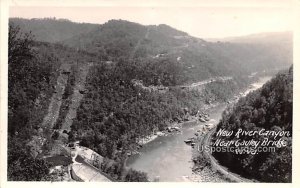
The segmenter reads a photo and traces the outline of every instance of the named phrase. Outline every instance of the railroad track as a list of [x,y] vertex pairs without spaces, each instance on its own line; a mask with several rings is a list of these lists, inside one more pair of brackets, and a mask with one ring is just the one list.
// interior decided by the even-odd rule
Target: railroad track
[[[202,151],[204,157],[208,160],[212,167],[214,169],[219,172],[227,178],[234,182],[256,182],[253,180],[251,180],[244,178],[237,174],[231,172],[225,167],[219,164],[217,160],[211,155],[210,151],[204,149],[203,152]],[[203,139],[201,139],[200,143],[197,148],[199,151],[199,146],[205,148],[210,145],[210,141],[212,136],[215,132],[216,131],[216,127],[212,129],[205,135],[204,135]]]

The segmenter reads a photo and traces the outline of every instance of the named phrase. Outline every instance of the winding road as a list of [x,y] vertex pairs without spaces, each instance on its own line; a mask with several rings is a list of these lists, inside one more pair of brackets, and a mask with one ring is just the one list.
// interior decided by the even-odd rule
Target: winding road
[[224,82],[225,81],[231,80],[234,78],[230,77],[215,77],[213,78],[212,78],[198,82],[193,83],[188,85],[184,85],[178,86],[176,87],[185,88],[191,88],[200,86],[208,84],[213,82],[220,81]]
[[[226,168],[219,164],[217,160],[211,155],[210,151],[204,149],[203,152],[202,150],[203,155],[211,165],[213,169],[214,169],[219,172],[227,178],[234,182],[254,182],[254,181],[244,178],[236,174],[231,172]],[[215,133],[216,129],[216,127],[215,127],[212,129],[206,134],[204,136],[199,143],[198,142],[196,147],[199,152],[200,152],[200,147],[205,148],[206,148],[211,145],[210,144],[211,138],[214,133]]]
[[[237,182],[257,182],[254,180],[250,180],[242,177],[236,174],[231,172],[225,167],[219,164],[217,160],[213,157],[209,151],[204,150],[203,153],[204,157],[209,161],[213,168],[228,178],[232,181]],[[210,145],[212,135],[215,133],[217,127],[215,127],[212,129],[206,134],[203,136],[205,137],[200,140],[201,141],[196,143],[196,147],[198,150],[199,152],[199,148],[202,147],[204,148]],[[250,92],[258,89],[263,86],[263,84],[267,82],[272,77],[261,77],[257,83],[255,83],[251,84],[251,86],[247,91],[246,90],[242,96],[244,96]]]

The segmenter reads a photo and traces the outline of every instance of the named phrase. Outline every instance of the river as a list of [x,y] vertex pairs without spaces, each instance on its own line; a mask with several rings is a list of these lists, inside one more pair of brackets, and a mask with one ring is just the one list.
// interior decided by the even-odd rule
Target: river
[[[203,123],[199,122],[188,122],[184,123],[180,132],[165,136],[161,136],[150,142],[146,144],[139,150],[140,154],[131,156],[127,162],[127,166],[147,173],[150,181],[173,182],[189,181],[188,177],[190,177],[193,175],[192,166],[193,168],[192,153],[192,147],[184,143],[184,140],[195,136],[195,132],[201,127],[201,124],[205,124],[210,123],[217,124],[221,117],[222,113],[226,107],[225,103],[214,107],[207,110],[210,116],[211,120],[208,122]],[[249,92],[259,88],[267,81],[271,78],[269,77],[262,77],[256,83],[252,84],[249,88],[245,93],[249,93]]]

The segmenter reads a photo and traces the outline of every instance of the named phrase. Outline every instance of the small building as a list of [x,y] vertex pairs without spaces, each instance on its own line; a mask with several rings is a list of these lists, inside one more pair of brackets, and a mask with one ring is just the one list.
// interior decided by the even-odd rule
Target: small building
[[210,130],[210,129],[214,128],[214,124],[206,124],[205,127]]

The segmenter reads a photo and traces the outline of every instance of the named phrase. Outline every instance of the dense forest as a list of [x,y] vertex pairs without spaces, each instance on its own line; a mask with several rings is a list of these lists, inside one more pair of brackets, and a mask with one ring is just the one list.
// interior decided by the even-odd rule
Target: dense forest
[[51,83],[54,81],[50,78],[55,78],[55,66],[57,62],[56,58],[50,54],[34,51],[32,48],[34,42],[31,35],[21,33],[19,27],[10,26],[9,31],[9,49],[8,80],[9,86],[8,101],[8,180],[13,180],[17,181],[26,180],[45,180],[49,179],[48,174],[48,165],[44,160],[36,159],[30,154],[27,144],[33,135],[37,134],[37,132],[34,128],[39,124],[45,114],[45,109],[47,109],[48,99],[51,95]]
[[74,23],[66,20],[44,19],[26,19],[12,18],[10,22],[20,26],[26,32],[31,31],[37,40],[45,42],[54,42],[43,36],[59,33],[66,35],[65,37],[56,37],[58,43],[71,47],[78,50],[83,50],[97,55],[99,60],[104,61],[117,61],[121,58],[128,59],[141,59],[141,61],[150,61],[162,58],[168,58],[172,63],[180,68],[179,76],[187,79],[180,80],[181,84],[204,80],[211,77],[231,75],[244,75],[265,70],[270,70],[270,67],[279,68],[287,68],[292,62],[292,33],[282,33],[275,35],[265,36],[260,43],[238,42],[208,42],[202,39],[191,36],[186,33],[163,24],[159,25],[151,25],[147,26],[123,20],[111,20],[103,24],[91,25]]
[[[250,154],[241,154],[232,152],[226,153],[221,153],[215,152],[214,155],[220,162],[222,164],[234,171],[247,177],[256,179],[265,182],[291,182],[292,178],[292,133],[293,85],[293,69],[292,66],[289,70],[278,74],[277,76],[267,83],[260,89],[251,93],[244,98],[242,98],[232,107],[227,109],[223,114],[222,120],[220,122],[217,127],[217,131],[223,129],[230,131],[235,131],[241,128],[249,131],[254,130],[259,131],[263,129],[267,130],[282,131],[287,131],[291,134],[283,136],[283,138],[287,143],[287,147],[280,147],[276,148],[275,152],[270,151],[266,152],[260,152],[256,155]],[[256,140],[264,140],[265,136],[263,135],[257,135],[253,138]],[[244,135],[240,137],[243,140],[248,140],[254,137]],[[223,138],[226,140],[233,140],[237,139],[233,134],[233,136]],[[273,141],[278,140],[278,137],[270,136],[269,139]]]
[[126,57],[137,57],[142,58],[165,57],[172,59],[174,64],[179,64],[181,68],[180,74],[191,82],[203,80],[209,77],[229,75],[244,75],[263,70],[267,70],[271,67],[287,67],[292,61],[292,52],[291,48],[292,44],[292,36],[288,33],[283,33],[287,40],[283,42],[280,39],[278,42],[274,36],[273,43],[266,42],[258,43],[237,43],[221,42],[213,43],[194,37],[165,25],[151,26],[145,26],[135,23],[122,20],[111,20],[91,32],[76,36],[61,42],[71,47],[78,47],[81,49],[89,49],[100,55],[105,60],[113,60],[121,56]]
[[36,40],[42,42],[48,42],[52,43],[57,42],[68,39],[74,36],[84,33],[92,31],[94,28],[95,30],[97,26],[96,24],[82,23],[75,23],[70,21],[66,19],[56,19],[55,17],[53,18],[38,19],[34,19],[12,18],[10,19],[10,23],[12,23],[15,25],[19,26],[22,30],[22,31],[27,33],[31,32],[31,33],[35,39]]
[[[130,64],[119,62],[114,68],[108,67],[102,64],[95,67],[89,74],[87,87],[88,91],[78,111],[78,115],[76,120],[72,126],[72,135],[76,135],[74,138],[82,140],[82,144],[93,148],[102,155],[111,158],[115,156],[118,151],[125,152],[136,147],[137,139],[149,135],[154,131],[160,130],[164,130],[170,123],[185,119],[189,114],[194,115],[208,102],[225,102],[240,90],[244,85],[231,81],[224,83],[213,83],[209,84],[199,92],[198,90],[183,90],[179,88],[174,88],[169,91],[160,92],[159,90],[150,91],[134,85],[131,80],[136,79],[141,76]],[[153,69],[147,70],[143,70],[154,73]],[[161,78],[161,82],[166,82],[168,76],[165,80]]]
[[[249,76],[253,71],[262,70],[273,64],[275,69],[291,64],[291,57],[268,51],[266,47],[256,48],[258,46],[249,44],[212,43],[189,36],[186,32],[179,31],[166,25],[146,26],[121,20],[112,20],[102,25],[86,24],[77,24],[67,20],[45,19],[22,19],[16,18],[10,20],[9,43],[8,81],[9,85],[8,101],[8,180],[52,180],[56,178],[47,175],[51,165],[41,158],[52,151],[57,143],[65,145],[58,134],[70,105],[75,81],[79,74],[82,66],[92,62],[85,85],[84,95],[68,135],[68,142],[78,140],[82,145],[94,150],[105,158],[105,162],[98,167],[117,181],[147,181],[147,174],[125,168],[127,154],[138,149],[138,142],[140,138],[146,137],[156,131],[165,129],[170,124],[183,121],[194,115],[205,106],[229,101],[252,81]],[[53,128],[41,126],[44,117],[46,116],[51,96],[56,92],[55,87],[60,71],[60,67],[65,64],[71,65],[57,121]],[[193,89],[184,89],[179,86],[214,78],[218,76],[229,76],[233,79],[222,81],[215,81]],[[39,152],[32,153],[32,148],[39,148],[31,142],[35,137],[43,137],[47,140]],[[24,163],[25,158],[29,162]],[[253,57],[250,61],[249,56]]]

